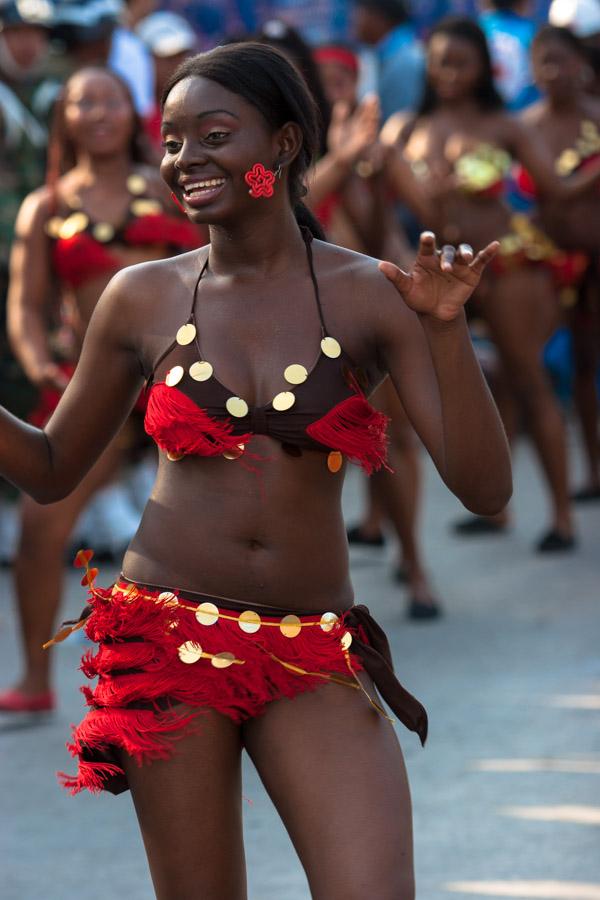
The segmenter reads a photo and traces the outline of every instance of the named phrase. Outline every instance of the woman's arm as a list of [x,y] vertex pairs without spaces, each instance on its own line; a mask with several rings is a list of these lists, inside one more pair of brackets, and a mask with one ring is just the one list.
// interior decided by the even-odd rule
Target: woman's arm
[[490,245],[473,260],[471,248],[461,247],[455,257],[454,248],[446,247],[439,255],[435,250],[435,237],[429,232],[421,236],[419,251],[412,273],[407,274],[391,263],[381,263],[380,268],[392,284],[378,278],[372,302],[375,316],[375,334],[382,368],[389,373],[413,426],[429,452],[443,480],[468,509],[482,515],[495,514],[505,507],[512,493],[510,454],[502,423],[473,351],[463,309],[466,300],[478,282],[485,266],[496,252],[497,245]]
[[10,276],[7,309],[7,329],[12,348],[28,378],[38,387],[49,387],[63,391],[67,383],[66,377],[53,360],[48,344],[49,316],[49,299],[52,282],[49,239],[45,232],[45,226],[49,216],[50,200],[48,190],[44,188],[29,195],[23,203],[17,217],[14,240],[10,262]]
[[120,272],[110,283],[99,301],[90,321],[78,367],[57,408],[44,429],[38,429],[24,423],[0,407],[0,474],[41,503],[55,502],[67,496],[78,484],[119,430],[136,402],[144,380],[134,341],[137,330],[132,312],[134,298],[147,292],[147,278],[142,282],[139,272],[145,265]]
[[554,166],[554,161],[548,148],[536,129],[522,120],[510,119],[511,139],[511,151],[532,176],[540,193],[559,199],[572,199],[586,192],[600,181],[600,161],[584,171],[576,172],[566,178],[557,176]]

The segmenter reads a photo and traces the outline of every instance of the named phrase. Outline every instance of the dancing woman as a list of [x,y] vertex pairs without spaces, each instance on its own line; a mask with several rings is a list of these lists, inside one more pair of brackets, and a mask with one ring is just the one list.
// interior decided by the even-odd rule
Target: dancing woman
[[[160,179],[144,162],[144,151],[139,142],[140,127],[127,87],[109,70],[88,67],[69,78],[57,110],[49,153],[50,169],[48,184],[31,194],[22,205],[16,225],[16,239],[12,256],[8,308],[8,327],[14,350],[30,380],[40,389],[40,403],[31,421],[44,425],[72,374],[87,325],[100,295],[116,271],[125,266],[162,257],[203,244],[199,231],[176,212]],[[0,693],[0,710],[18,713],[43,712],[52,709],[56,701],[51,687],[50,654],[41,648],[51,635],[60,598],[65,553],[71,531],[91,496],[115,476],[124,459],[123,444],[128,441],[123,434],[120,441],[111,441],[73,492],[47,507],[26,496],[21,507],[21,536],[14,570],[26,670],[15,686]],[[58,341],[49,326],[54,311],[48,309],[50,296],[61,301],[67,325],[57,330],[70,339]],[[174,213],[165,213],[165,199]]]
[[240,795],[241,749],[247,749],[295,844],[315,898],[406,900],[414,896],[410,801],[400,746],[375,693],[372,676],[398,718],[426,739],[424,708],[394,679],[384,635],[363,606],[354,606],[340,498],[345,458],[371,471],[385,462],[384,423],[365,396],[389,372],[413,423],[448,486],[475,512],[491,514],[503,507],[512,491],[509,456],[501,424],[472,351],[462,309],[496,247],[435,250],[434,235],[424,234],[412,274],[315,239],[304,226],[310,219],[299,201],[318,137],[313,105],[300,75],[278,52],[264,45],[223,46],[185,62],[168,85],[163,100],[163,177],[194,223],[210,225],[209,248],[124,270],[112,280],[93,313],[76,373],[45,430],[34,429],[0,410],[0,471],[42,502],[56,501],[73,489],[126,419],[145,380],[151,386],[145,424],[161,450],[156,484],[116,585],[102,590],[89,568],[90,610],[85,631],[100,647],[84,659],[85,672],[100,679],[88,696],[90,711],[73,736],[72,752],[79,757],[79,775],[64,778],[71,790],[131,789],[159,900],[190,900],[200,894],[225,900],[246,898]]
[[[585,194],[567,205],[548,197],[542,197],[539,212],[542,227],[558,245],[554,263],[565,300],[567,320],[572,333],[575,371],[574,396],[585,450],[587,474],[586,482],[572,497],[579,502],[600,500],[600,444],[598,432],[598,398],[596,383],[600,351],[600,198],[597,190]],[[552,155],[557,173],[566,178],[597,163],[600,158],[600,98],[589,93],[591,74],[585,45],[569,29],[547,26],[537,34],[532,46],[532,60],[536,81],[543,94],[542,99],[524,114],[525,120],[544,140]],[[524,188],[529,195],[536,193],[534,181],[523,171]]]
[[[540,552],[572,550],[575,542],[568,490],[565,428],[561,411],[542,363],[543,347],[561,320],[551,270],[547,262],[549,242],[523,215],[515,215],[506,201],[506,180],[513,157],[523,164],[533,177],[541,195],[553,195],[563,203],[585,193],[600,177],[600,165],[562,180],[555,174],[552,157],[538,134],[504,111],[494,85],[488,48],[482,30],[469,19],[453,18],[440,22],[433,30],[428,44],[426,92],[417,117],[397,117],[385,124],[384,139],[398,142],[422,179],[444,178],[448,189],[440,208],[443,238],[451,242],[500,239],[500,248],[479,292],[482,312],[500,356],[508,388],[498,399],[507,433],[511,438],[517,429],[516,407],[523,411],[549,488],[552,510],[551,524],[536,546]],[[458,525],[462,534],[499,530],[508,524],[505,512],[492,520],[471,517]]]

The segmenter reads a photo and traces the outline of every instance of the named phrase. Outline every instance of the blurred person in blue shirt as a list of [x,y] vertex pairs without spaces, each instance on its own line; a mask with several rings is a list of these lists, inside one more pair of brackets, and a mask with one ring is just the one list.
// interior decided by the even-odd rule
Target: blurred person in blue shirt
[[421,100],[424,84],[425,64],[423,48],[417,37],[407,4],[402,0],[355,0],[354,30],[358,40],[374,49],[376,61],[376,89],[380,99],[382,116],[384,120],[396,112],[416,108]]
[[537,29],[535,21],[527,16],[529,4],[526,0],[491,0],[485,4],[486,8],[479,17],[479,23],[487,38],[493,65],[495,82],[508,110],[520,110],[539,99],[539,93],[534,84],[530,63],[530,46]]

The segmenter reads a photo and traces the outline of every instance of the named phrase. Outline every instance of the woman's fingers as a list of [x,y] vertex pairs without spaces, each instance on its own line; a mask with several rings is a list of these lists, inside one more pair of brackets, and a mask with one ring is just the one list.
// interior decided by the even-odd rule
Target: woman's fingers
[[419,240],[418,254],[425,256],[433,256],[436,251],[436,241],[435,234],[429,230],[421,233]]
[[411,281],[411,277],[396,265],[388,261],[381,261],[378,265],[380,270],[394,285],[398,291],[402,293],[410,289]]
[[441,250],[440,255],[440,266],[443,271],[448,272],[452,271],[454,261],[457,254],[456,248],[451,245],[444,245]]
[[471,270],[480,275],[497,253],[500,245],[498,241],[493,241],[478,253],[473,261],[470,265]]
[[458,250],[456,256],[456,264],[470,265],[473,260],[474,254],[472,247],[468,244],[464,243],[459,245]]

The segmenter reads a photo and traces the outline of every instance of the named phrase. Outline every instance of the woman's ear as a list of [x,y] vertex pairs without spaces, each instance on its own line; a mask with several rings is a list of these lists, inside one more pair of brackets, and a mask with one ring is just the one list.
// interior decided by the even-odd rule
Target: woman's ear
[[288,122],[280,128],[277,134],[277,155],[276,157],[277,163],[283,166],[289,166],[297,156],[301,149],[303,141],[302,133],[299,125],[294,122]]

